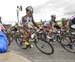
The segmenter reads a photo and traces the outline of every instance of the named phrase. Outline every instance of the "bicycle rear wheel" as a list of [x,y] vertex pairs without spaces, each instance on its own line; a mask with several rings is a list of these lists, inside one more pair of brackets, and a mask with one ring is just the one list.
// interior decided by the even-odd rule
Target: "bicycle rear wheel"
[[38,41],[34,42],[34,43],[38,50],[47,55],[50,55],[54,53],[54,49],[52,45],[48,42],[46,42],[46,41],[42,39],[38,39]]

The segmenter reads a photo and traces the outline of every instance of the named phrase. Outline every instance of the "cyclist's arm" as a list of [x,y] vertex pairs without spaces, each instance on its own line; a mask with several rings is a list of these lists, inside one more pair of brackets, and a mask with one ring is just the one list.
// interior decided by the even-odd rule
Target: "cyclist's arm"
[[34,21],[33,17],[32,16],[32,21],[35,27],[39,28],[39,27]]

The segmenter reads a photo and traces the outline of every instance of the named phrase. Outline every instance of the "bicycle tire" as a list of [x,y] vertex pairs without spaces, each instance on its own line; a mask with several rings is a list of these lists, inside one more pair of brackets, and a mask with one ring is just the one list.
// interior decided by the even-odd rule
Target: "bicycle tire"
[[[43,53],[47,55],[52,55],[54,53],[54,49],[52,45],[48,42],[42,39],[38,39],[38,40],[42,40],[43,42],[49,46],[49,50],[51,47],[51,52],[49,51],[50,52],[45,52],[40,48],[39,47],[37,42],[39,41],[34,42],[35,45],[38,50]],[[42,44],[41,42],[40,44]]]
[[8,42],[8,46],[10,46],[13,40],[13,38],[11,41],[12,36],[11,38],[10,34],[5,35],[7,36]]
[[[27,49],[28,47],[24,44],[23,39],[24,38],[20,36],[23,35],[20,31],[19,34],[16,39],[16,42],[19,47],[23,49]],[[22,42],[22,44],[19,44],[19,42]]]
[[[69,43],[72,41],[72,38],[71,37],[67,37],[70,40],[68,41],[69,43],[66,45],[61,42],[64,42],[62,41],[63,39],[60,41],[61,46],[67,51],[71,53],[75,53],[75,51],[73,51],[70,47]],[[70,42],[69,41],[70,41]]]

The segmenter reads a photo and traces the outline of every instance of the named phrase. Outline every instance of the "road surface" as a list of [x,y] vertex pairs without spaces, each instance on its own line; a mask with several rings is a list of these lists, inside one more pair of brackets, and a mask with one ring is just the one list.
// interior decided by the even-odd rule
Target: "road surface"
[[65,50],[61,47],[59,43],[55,42],[51,44],[53,45],[55,51],[53,55],[46,55],[40,52],[35,46],[35,45],[33,45],[34,47],[33,48],[29,48],[25,50],[18,47],[15,41],[13,42],[12,43],[9,47],[10,52],[11,50],[16,51],[14,52],[32,61],[33,62],[75,62],[75,54],[70,53]]

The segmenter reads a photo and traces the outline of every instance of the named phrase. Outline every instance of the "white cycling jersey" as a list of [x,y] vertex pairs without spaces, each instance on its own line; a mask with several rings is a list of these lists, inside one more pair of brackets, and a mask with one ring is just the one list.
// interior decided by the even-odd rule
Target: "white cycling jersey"
[[50,21],[46,21],[44,24],[44,26],[50,26]]
[[[32,28],[33,24],[32,21],[32,17],[28,17],[27,15],[25,24],[29,29]],[[23,27],[23,24],[22,19],[19,23],[20,26]]]
[[33,17],[28,17],[27,15],[26,22],[26,26],[27,24],[28,28],[32,28],[33,27],[32,18]]

